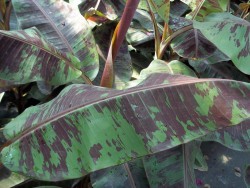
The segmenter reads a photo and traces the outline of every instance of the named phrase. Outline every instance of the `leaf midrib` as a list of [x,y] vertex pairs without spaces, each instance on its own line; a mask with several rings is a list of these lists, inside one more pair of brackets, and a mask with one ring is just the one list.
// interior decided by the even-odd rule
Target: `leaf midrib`
[[[0,34],[6,37],[11,38],[15,40],[19,41],[25,44],[29,44],[28,45],[37,47],[37,48],[42,50],[51,55],[52,56],[56,57],[60,60],[63,60],[67,65],[75,70],[81,71],[75,67],[71,64],[71,61],[61,54],[64,54],[64,52],[61,52],[52,45],[53,44],[47,43],[49,46],[49,48],[54,48],[54,50],[58,53],[53,53],[50,51],[46,49],[42,46],[40,46],[34,43],[27,40],[21,38],[17,36],[9,35],[11,34],[6,33],[6,31],[0,31]],[[25,33],[25,30],[24,31]]]
[[[69,52],[73,53],[73,50],[71,46],[68,41],[61,32],[58,28],[59,27],[56,27],[55,23],[47,13],[48,12],[44,11],[43,7],[37,2],[40,2],[36,0],[32,0],[32,1],[42,13],[44,16],[49,22],[49,23],[53,28],[59,36],[63,42],[66,46]],[[64,4],[63,5],[64,7]]]

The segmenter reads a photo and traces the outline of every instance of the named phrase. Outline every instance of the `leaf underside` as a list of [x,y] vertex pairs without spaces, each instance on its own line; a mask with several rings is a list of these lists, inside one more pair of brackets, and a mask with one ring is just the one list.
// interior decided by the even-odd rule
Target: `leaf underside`
[[87,22],[77,9],[74,9],[71,5],[67,3],[62,0],[49,0],[45,1],[27,0],[13,0],[12,3],[19,23],[21,28],[24,29],[32,27],[36,27],[49,42],[59,50],[63,52],[68,52],[73,54],[81,60],[78,64],[79,69],[91,79],[93,80],[98,73],[99,65],[98,55],[97,50],[95,45],[95,41],[91,30],[89,27]]
[[57,50],[44,39],[40,33],[36,28],[31,28],[23,31],[0,31],[0,79],[19,84],[29,83],[35,81],[44,81],[53,85],[58,85],[66,83],[76,79],[82,74],[80,70],[78,70],[76,65],[79,64],[79,60],[70,54],[61,53]]

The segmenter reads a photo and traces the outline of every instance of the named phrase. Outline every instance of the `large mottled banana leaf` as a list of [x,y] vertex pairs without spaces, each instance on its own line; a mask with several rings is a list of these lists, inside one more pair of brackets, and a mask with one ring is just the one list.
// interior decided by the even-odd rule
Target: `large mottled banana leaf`
[[210,41],[206,39],[200,31],[196,29],[191,29],[178,36],[172,40],[171,45],[171,46],[176,53],[182,57],[189,58],[196,58],[194,59],[206,58],[210,56],[215,52],[216,48]]
[[[167,168],[163,169],[160,163],[161,162],[168,163],[172,163],[172,158],[164,157],[164,159],[154,163],[154,169],[155,174],[153,175],[149,165],[147,167],[148,171],[150,171],[150,177],[146,178],[145,170],[143,165],[141,165],[142,159],[138,159],[134,161],[120,165],[108,168],[95,172],[91,173],[91,178],[92,186],[96,188],[101,187],[143,187],[141,188],[152,187],[158,185],[160,179],[164,182],[170,186],[175,186],[178,184],[182,184],[184,179],[183,168],[179,168],[178,176],[173,180],[172,177],[174,176],[168,177],[169,173],[172,169]],[[181,74],[196,77],[195,73],[190,69],[182,63],[178,61],[172,61],[168,63],[158,59],[151,62],[148,68],[142,70],[138,79],[127,83],[126,88],[134,86],[138,84],[148,77],[150,74],[157,73]],[[179,155],[183,151],[174,152],[179,149],[173,149],[173,151],[167,150],[151,156],[150,158],[158,158],[162,155],[164,156],[170,154],[169,156],[175,153]],[[156,170],[160,171],[161,175],[159,178]],[[170,158],[171,162],[167,162]],[[183,148],[179,147],[180,151]],[[148,182],[148,181],[150,181],[150,187]],[[154,175],[158,177],[156,179]],[[136,169],[136,172],[133,171]],[[183,158],[179,159],[182,160]],[[179,164],[182,165],[183,163]]]
[[44,81],[53,85],[58,85],[66,83],[76,79],[82,75],[81,71],[77,69],[80,65],[80,62],[77,58],[70,54],[62,53],[57,50],[45,40],[36,28],[33,28],[22,31],[0,31],[0,79],[16,83],[17,84],[22,84],[31,82],[36,81]]
[[86,20],[82,16],[77,9],[75,9],[67,3],[62,0],[49,0],[45,1],[29,0],[13,0],[12,3],[15,10],[16,15],[21,28],[24,29],[32,27],[36,27],[49,42],[58,49],[64,52],[69,52],[73,54],[78,57],[81,62],[80,67],[79,67],[82,72],[87,75],[90,79],[94,79],[98,72],[98,56],[94,38]]
[[249,96],[250,85],[246,83],[228,80],[212,79],[199,79],[185,76],[162,74],[153,74],[139,86],[125,90],[117,90],[85,85],[71,85],[66,88],[53,100],[45,104],[29,108],[4,128],[3,133],[8,140],[1,152],[1,162],[12,171],[21,172],[34,178],[54,181],[80,177],[90,172],[127,162],[135,158],[163,151],[190,141],[205,135],[213,131],[238,124],[250,117],[250,105]]
[[250,52],[249,48],[250,44],[249,34],[250,28],[250,23],[247,21],[240,18],[234,16],[229,13],[214,13],[207,16],[204,22],[194,22],[194,27],[200,30],[203,35],[212,42],[215,46],[229,57],[230,57],[237,68],[241,71],[246,74],[250,74]]

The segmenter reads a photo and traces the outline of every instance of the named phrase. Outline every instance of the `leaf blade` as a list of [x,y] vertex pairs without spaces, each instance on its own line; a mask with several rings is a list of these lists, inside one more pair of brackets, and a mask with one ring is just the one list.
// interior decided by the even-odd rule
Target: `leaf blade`
[[[45,81],[54,85],[63,84],[73,80],[81,76],[81,72],[75,66],[75,64],[78,64],[79,60],[70,54],[65,54],[58,51],[45,40],[41,35],[37,29],[32,28],[22,31],[0,31],[0,39],[1,43],[0,54],[1,62],[0,75],[1,79],[20,84],[28,83],[34,81]],[[46,68],[50,65],[50,69]]]
[[[152,75],[139,86],[121,91],[91,86],[75,85],[67,87],[56,99],[43,105],[27,109],[23,114],[6,126],[5,135],[11,142],[1,152],[3,164],[12,170],[24,173],[40,179],[54,180],[75,178],[96,170],[123,163],[134,158],[166,150],[205,135],[212,131],[237,124],[250,117],[249,101],[250,85],[246,83],[227,80],[211,79],[207,80],[177,75],[156,74]],[[192,107],[183,106],[183,101],[187,105]],[[222,94],[229,93],[229,95]]]
[[228,13],[213,13],[206,17],[205,22],[194,22],[194,27],[200,30],[204,36],[212,42],[215,46],[229,57],[230,57],[237,68],[241,71],[246,74],[250,74],[249,64],[250,60],[250,52],[249,48],[250,42],[249,36],[250,26],[249,22],[242,19],[236,17]]
[[13,6],[15,10],[16,15],[21,28],[24,29],[32,27],[36,27],[48,41],[58,49],[64,52],[68,52],[73,54],[78,57],[80,61],[78,64],[80,70],[84,72],[92,81],[97,74],[99,66],[98,61],[98,55],[91,29],[89,27],[87,22],[81,15],[78,10],[77,10],[72,7],[67,3],[61,0],[38,1],[32,0],[33,1],[25,0],[13,0]]

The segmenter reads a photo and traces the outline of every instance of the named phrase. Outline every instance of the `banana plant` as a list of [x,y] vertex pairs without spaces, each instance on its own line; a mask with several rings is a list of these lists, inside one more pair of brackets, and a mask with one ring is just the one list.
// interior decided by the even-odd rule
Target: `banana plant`
[[[0,169],[7,174],[0,183],[7,186],[26,185],[32,180],[47,181],[45,185],[65,187],[89,186],[100,187],[197,187],[194,170],[208,170],[200,146],[203,141],[216,141],[231,149],[242,151],[249,151],[250,119],[249,23],[246,11],[240,13],[238,9],[232,14],[228,12],[230,4],[228,0],[196,0],[177,2],[154,0],[129,1],[121,0],[93,1],[87,0],[71,1],[55,0],[14,0],[10,1],[0,0],[0,88],[14,95],[12,103],[22,105],[23,110],[19,110],[19,115],[0,128]],[[244,183],[249,187],[249,164],[245,164]]]

